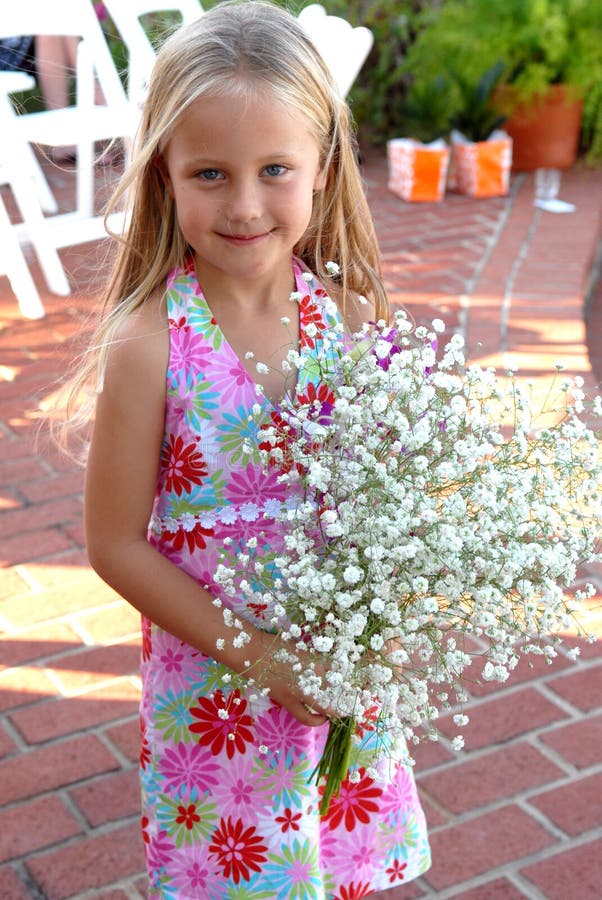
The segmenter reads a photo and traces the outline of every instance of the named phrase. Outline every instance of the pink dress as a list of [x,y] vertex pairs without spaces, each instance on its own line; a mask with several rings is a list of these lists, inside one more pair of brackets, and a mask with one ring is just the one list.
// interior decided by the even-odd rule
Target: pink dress
[[[325,817],[319,815],[320,790],[309,777],[318,761],[329,727],[307,728],[272,700],[229,689],[221,677],[228,671],[218,663],[145,619],[143,625],[141,726],[143,738],[140,764],[143,805],[143,832],[152,897],[209,900],[354,900],[416,878],[430,866],[426,826],[411,770],[398,762],[405,748],[390,746],[383,756],[377,781],[360,768],[358,781],[346,780]],[[259,446],[258,425],[248,417],[254,405],[261,402],[267,421],[279,413],[267,400],[257,395],[256,386],[216,324],[190,264],[170,274],[165,292],[170,342],[165,428],[155,504],[149,530],[149,542],[214,594],[222,596],[212,577],[223,546],[234,556],[246,538],[260,536],[265,554],[277,547],[283,535],[273,516],[287,499],[276,469],[264,470],[255,449],[250,459],[243,454],[243,445]],[[322,329],[332,324],[323,304],[324,291],[315,279],[308,284],[298,261],[293,261],[299,301],[301,351],[311,356]],[[222,597],[241,616],[261,627],[263,610]],[[300,382],[309,392],[315,387],[301,369]]]

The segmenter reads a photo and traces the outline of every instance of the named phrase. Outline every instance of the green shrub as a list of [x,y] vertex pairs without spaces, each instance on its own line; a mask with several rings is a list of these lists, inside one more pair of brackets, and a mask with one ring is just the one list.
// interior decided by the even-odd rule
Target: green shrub
[[418,36],[408,51],[404,65],[407,74],[413,76],[410,97],[444,70],[446,77],[445,91],[450,117],[466,112],[461,84],[476,86],[486,71],[501,60],[505,67],[504,81],[513,86],[516,103],[525,102],[546,91],[549,85],[562,83],[586,99],[582,143],[591,159],[602,159],[602,4],[591,0],[446,0],[438,9],[431,5],[418,20]]

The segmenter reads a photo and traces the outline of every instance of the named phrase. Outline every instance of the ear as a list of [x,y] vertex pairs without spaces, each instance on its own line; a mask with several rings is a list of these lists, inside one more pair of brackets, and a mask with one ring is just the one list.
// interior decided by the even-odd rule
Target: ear
[[322,166],[317,172],[314,180],[313,189],[314,191],[318,191],[323,190],[326,184],[327,176],[326,167]]
[[162,154],[158,153],[153,157],[153,164],[159,172],[166,188],[169,194],[173,199],[174,196],[173,187],[166,162]]

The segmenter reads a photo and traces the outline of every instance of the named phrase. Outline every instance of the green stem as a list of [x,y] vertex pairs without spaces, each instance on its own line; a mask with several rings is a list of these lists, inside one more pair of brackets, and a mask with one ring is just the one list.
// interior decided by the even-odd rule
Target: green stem
[[318,784],[322,778],[326,779],[320,807],[320,815],[323,816],[327,814],[332,797],[338,794],[342,783],[347,776],[350,762],[356,723],[352,716],[339,719],[331,720],[328,735],[320,761],[310,775],[310,781],[315,779]]

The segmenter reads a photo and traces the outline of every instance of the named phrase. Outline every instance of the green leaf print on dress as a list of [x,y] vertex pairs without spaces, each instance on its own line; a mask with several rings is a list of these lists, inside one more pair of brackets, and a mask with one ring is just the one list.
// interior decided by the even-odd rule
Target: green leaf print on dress
[[251,461],[255,465],[260,464],[260,456],[258,448],[258,426],[256,422],[249,419],[249,410],[240,404],[233,413],[223,413],[223,422],[217,428],[222,433],[220,437],[220,443],[223,452],[229,454],[229,460],[232,464]]
[[224,340],[222,332],[213,315],[204,297],[200,296],[192,297],[188,308],[188,316],[190,324],[198,329],[202,335],[206,338],[214,350],[219,350]]
[[157,818],[162,827],[174,840],[177,848],[187,845],[192,845],[198,842],[200,838],[208,839],[219,821],[219,816],[215,804],[206,800],[197,798],[197,791],[192,791],[188,797],[180,798],[170,798],[162,795],[157,807]]
[[290,846],[283,845],[281,854],[269,853],[269,862],[263,869],[269,876],[275,888],[274,900],[313,900],[324,895],[320,889],[323,885],[323,879],[320,870],[318,848],[308,840],[301,844],[296,838]]
[[156,699],[154,711],[154,726],[165,742],[173,742],[177,743],[190,741],[194,739],[189,730],[189,726],[194,722],[190,712],[190,704],[194,698],[185,694],[170,692]]
[[185,377],[180,372],[177,382],[169,385],[167,392],[168,397],[177,399],[185,422],[192,432],[199,432],[202,426],[202,419],[209,420],[215,415],[215,411],[219,406],[219,392],[211,390],[212,385],[210,381],[196,378],[193,372],[189,372]]

